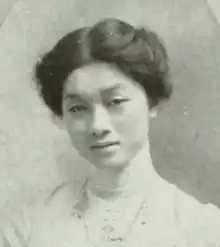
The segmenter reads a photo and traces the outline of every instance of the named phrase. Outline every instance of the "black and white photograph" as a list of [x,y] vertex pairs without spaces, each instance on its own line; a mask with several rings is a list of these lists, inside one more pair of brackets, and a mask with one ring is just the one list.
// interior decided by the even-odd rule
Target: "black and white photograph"
[[220,247],[220,0],[46,0],[0,0],[0,209],[0,247]]

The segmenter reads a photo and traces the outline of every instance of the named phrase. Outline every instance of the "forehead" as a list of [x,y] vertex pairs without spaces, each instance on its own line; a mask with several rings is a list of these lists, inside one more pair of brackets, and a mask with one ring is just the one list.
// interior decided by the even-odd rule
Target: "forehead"
[[87,95],[94,94],[102,92],[111,92],[115,90],[130,90],[134,89],[134,82],[117,69],[110,65],[102,63],[95,64],[90,64],[78,69],[71,74],[65,86],[64,90],[64,94],[72,93],[82,95]]

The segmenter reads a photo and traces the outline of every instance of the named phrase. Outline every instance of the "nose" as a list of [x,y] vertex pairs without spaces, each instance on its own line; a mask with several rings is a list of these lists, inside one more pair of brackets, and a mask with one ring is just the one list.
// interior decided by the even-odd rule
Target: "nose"
[[92,136],[98,138],[104,137],[106,135],[111,132],[111,120],[109,115],[106,109],[103,108],[105,107],[99,107],[101,106],[97,107],[96,107],[93,112],[91,124],[91,128],[90,126],[91,131],[90,131]]

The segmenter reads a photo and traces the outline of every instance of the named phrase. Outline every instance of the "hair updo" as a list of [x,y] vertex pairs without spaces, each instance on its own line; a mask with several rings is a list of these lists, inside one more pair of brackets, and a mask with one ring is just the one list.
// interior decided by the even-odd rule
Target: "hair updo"
[[145,28],[136,28],[129,24],[121,20],[113,18],[108,18],[100,21],[94,25],[81,28],[69,33],[60,39],[53,48],[42,57],[36,64],[34,72],[38,89],[45,103],[55,115],[62,116],[62,95],[64,84],[70,74],[75,70],[89,63],[102,62],[112,64],[120,71],[138,83],[142,85],[149,100],[150,107],[154,107],[162,100],[170,98],[172,87],[169,81],[169,72],[168,57],[166,48],[157,34]]

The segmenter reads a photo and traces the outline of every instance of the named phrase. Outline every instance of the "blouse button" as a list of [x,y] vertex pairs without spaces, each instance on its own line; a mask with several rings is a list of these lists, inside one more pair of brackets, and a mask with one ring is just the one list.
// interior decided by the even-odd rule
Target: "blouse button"
[[74,217],[81,220],[82,219],[82,215],[81,214],[77,212],[73,212],[72,215]]
[[102,228],[102,229],[107,232],[114,232],[114,230],[115,230],[113,226],[109,225],[107,225]]

